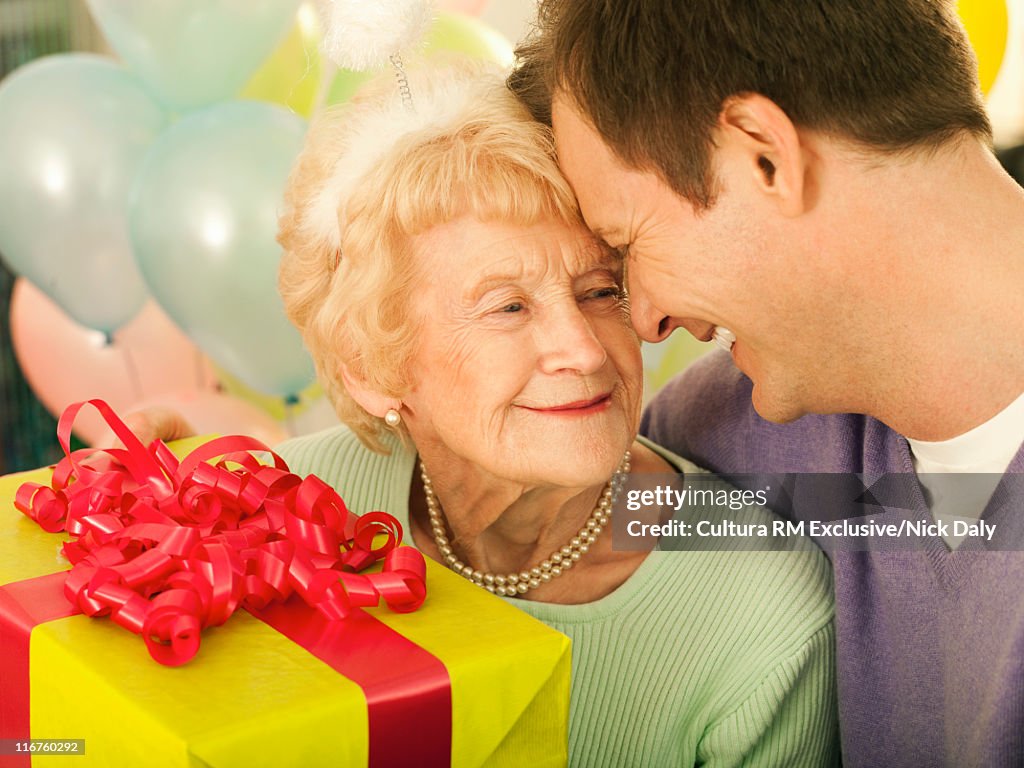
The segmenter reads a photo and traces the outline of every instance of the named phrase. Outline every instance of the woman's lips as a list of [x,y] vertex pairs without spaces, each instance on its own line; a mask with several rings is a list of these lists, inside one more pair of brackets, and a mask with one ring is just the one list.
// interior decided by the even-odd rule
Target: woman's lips
[[548,407],[527,407],[527,409],[540,413],[561,416],[587,415],[599,412],[607,408],[611,401],[611,392],[589,399],[576,401]]

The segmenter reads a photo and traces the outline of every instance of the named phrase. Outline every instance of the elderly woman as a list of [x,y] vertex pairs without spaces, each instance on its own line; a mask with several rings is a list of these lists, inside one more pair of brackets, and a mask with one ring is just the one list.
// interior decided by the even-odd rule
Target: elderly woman
[[[614,473],[701,473],[701,469],[637,437],[643,379],[639,343],[630,326],[620,263],[583,226],[571,191],[557,169],[548,132],[524,111],[497,76],[454,70],[413,77],[410,100],[388,83],[314,125],[289,182],[279,240],[285,249],[279,283],[288,314],[300,330],[345,427],[288,442],[280,450],[296,472],[313,472],[340,489],[353,510],[387,509],[406,525],[411,544],[573,639],[570,762],[579,766],[822,765],[834,760],[835,734],[831,584],[825,559],[815,551],[690,553],[615,551],[607,532]],[[751,510],[764,523],[770,513]]]
[[[570,759],[577,766],[820,766],[836,760],[831,582],[824,558],[804,541],[792,552],[717,552],[615,551],[608,531],[615,473],[704,473],[701,469],[637,436],[642,390],[641,349],[629,321],[620,260],[584,228],[571,191],[558,171],[548,130],[532,120],[497,76],[457,68],[414,77],[405,98],[389,81],[314,124],[289,182],[279,239],[285,249],[279,282],[287,312],[300,331],[345,426],[286,442],[279,450],[295,472],[316,474],[339,489],[354,512],[385,509],[404,523],[408,543],[573,639]],[[768,511],[748,508],[747,519],[768,522]]]

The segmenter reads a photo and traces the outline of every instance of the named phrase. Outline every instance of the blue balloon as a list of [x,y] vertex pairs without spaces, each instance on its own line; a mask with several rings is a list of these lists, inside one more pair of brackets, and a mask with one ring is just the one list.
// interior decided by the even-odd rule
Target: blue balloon
[[235,96],[286,35],[294,22],[299,0],[86,0],[91,12],[112,48],[135,74],[139,76],[167,107],[182,111],[213,104]]
[[86,54],[67,54],[42,58],[19,69],[0,84],[0,252],[13,270],[27,278],[80,323],[110,334],[136,314],[146,299],[146,291],[131,251],[127,218],[132,183],[148,149],[166,123],[165,114],[139,82],[110,59]]
[[281,252],[276,240],[277,214],[290,168],[301,148],[306,122],[282,107],[259,102],[235,101],[193,113],[170,128],[154,144],[139,175],[131,215],[131,231],[139,266],[152,295],[170,316],[211,359],[255,390],[277,395],[296,395],[313,381],[313,366],[297,332],[287,319],[275,285]]

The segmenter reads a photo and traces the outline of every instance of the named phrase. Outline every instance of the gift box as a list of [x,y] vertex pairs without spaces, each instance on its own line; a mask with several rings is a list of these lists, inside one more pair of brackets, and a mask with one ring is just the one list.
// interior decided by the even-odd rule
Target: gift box
[[[91,618],[78,613],[63,593],[68,564],[59,551],[68,535],[48,533],[14,508],[15,493],[26,482],[48,483],[53,468],[0,477],[0,722],[1,766],[58,765],[149,766],[552,766],[566,763],[570,640],[435,563],[426,562],[427,599],[416,613],[395,613],[384,607],[361,610],[344,619],[332,621],[295,598],[257,610],[240,610],[222,625],[203,630],[201,651],[185,665],[170,667],[155,663],[140,638],[106,618]],[[27,739],[85,740],[79,756],[25,751]]]

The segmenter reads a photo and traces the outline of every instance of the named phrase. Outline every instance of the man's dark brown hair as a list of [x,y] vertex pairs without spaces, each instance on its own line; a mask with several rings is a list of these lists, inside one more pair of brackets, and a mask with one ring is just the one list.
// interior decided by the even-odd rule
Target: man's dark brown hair
[[698,206],[709,206],[714,198],[714,180],[710,161],[714,125],[727,98],[754,91],[777,103],[797,126],[836,136],[869,149],[896,153],[938,146],[967,132],[989,143],[992,133],[983,106],[975,59],[952,3],[945,0],[540,0],[537,30],[519,50],[519,67],[508,82],[538,119],[550,119],[551,92],[565,92],[621,159],[633,167],[656,170],[675,191]]

